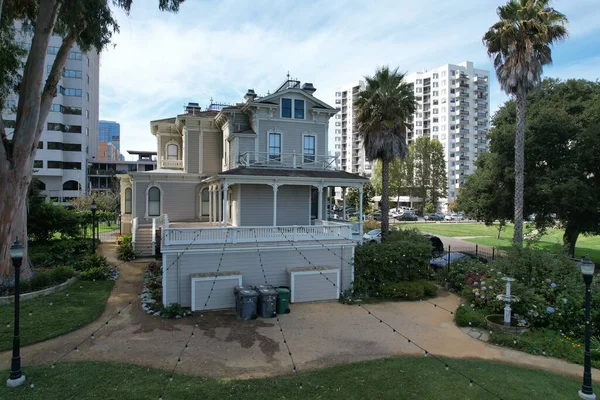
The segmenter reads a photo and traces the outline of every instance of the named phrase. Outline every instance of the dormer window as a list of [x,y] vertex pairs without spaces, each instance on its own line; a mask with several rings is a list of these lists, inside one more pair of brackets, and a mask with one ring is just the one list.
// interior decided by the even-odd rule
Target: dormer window
[[175,144],[169,144],[167,147],[167,160],[178,160],[178,146]]
[[281,118],[285,118],[304,119],[305,117],[305,100],[295,99],[294,100],[287,98],[281,98]]

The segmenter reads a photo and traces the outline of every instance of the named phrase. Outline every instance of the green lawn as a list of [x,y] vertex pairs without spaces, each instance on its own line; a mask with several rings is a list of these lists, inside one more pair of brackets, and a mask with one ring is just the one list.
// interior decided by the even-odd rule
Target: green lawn
[[[495,399],[491,395],[475,385],[470,388],[469,381],[452,371],[446,371],[444,365],[431,358],[419,357],[398,358],[349,364],[274,378],[245,380],[211,379],[179,375],[174,376],[163,396],[164,400],[179,399],[219,399],[228,398],[249,400],[256,399],[475,399]],[[103,399],[158,399],[167,380],[168,372],[133,365],[98,362],[80,362],[76,363],[60,363],[52,370],[49,365],[23,368],[28,384],[16,389],[9,389],[4,385],[0,385],[0,399]],[[475,360],[448,360],[449,364],[505,399],[561,399],[576,398],[580,385],[580,380],[544,372]],[[4,371],[3,376],[8,376],[8,371]]]
[[[511,223],[502,231],[500,239],[496,239],[497,235],[497,228],[493,226],[487,226],[481,223],[421,223],[419,224],[405,224],[406,227],[413,227],[426,232],[451,237],[488,236],[480,238],[466,239],[466,241],[484,245],[501,249],[509,249],[512,243],[513,227]],[[576,256],[579,257],[589,254],[590,258],[598,265],[600,265],[600,237],[596,236],[587,236],[580,235],[577,242],[576,251]],[[549,229],[536,245],[538,248],[553,251],[560,251],[562,248],[562,237],[563,231],[556,229]]]
[[[78,329],[96,320],[103,312],[111,290],[115,281],[77,281],[66,290],[49,296],[39,297],[21,302],[20,335],[21,345],[27,345],[46,340]],[[14,305],[0,305],[0,351],[10,349],[12,345]]]

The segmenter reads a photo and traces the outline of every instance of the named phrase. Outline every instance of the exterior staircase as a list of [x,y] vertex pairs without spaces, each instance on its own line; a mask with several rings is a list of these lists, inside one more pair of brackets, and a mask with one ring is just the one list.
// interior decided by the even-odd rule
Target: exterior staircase
[[144,257],[153,255],[152,250],[152,225],[141,225],[137,228],[136,235],[135,252],[137,257]]

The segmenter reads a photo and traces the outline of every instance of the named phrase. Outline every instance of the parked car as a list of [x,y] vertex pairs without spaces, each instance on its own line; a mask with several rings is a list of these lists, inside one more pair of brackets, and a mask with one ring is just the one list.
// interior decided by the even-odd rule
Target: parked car
[[434,269],[434,270],[442,268],[448,268],[448,266],[456,262],[456,261],[469,258],[470,259],[477,259],[483,263],[487,263],[487,259],[482,257],[478,257],[468,253],[456,252],[444,252],[437,257],[430,258],[430,267]]
[[368,232],[363,235],[363,240],[368,243],[381,243],[381,229],[375,229]]
[[445,215],[444,220],[449,221],[462,221],[465,219],[463,215],[455,213],[451,213],[453,214],[449,214]]
[[404,212],[404,213],[396,217],[396,220],[401,221],[418,221],[418,219],[417,215],[414,214],[409,212]]
[[444,216],[440,214],[436,213],[430,213],[432,214],[425,215],[424,218],[427,221],[440,221],[444,220]]
[[377,221],[381,221],[382,220],[381,211],[376,211],[376,212],[372,214],[372,218]]

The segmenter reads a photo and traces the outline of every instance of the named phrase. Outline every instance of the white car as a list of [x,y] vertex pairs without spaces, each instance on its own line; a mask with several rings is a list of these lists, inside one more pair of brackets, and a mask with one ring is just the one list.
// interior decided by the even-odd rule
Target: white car
[[445,215],[444,220],[449,221],[462,221],[464,220],[464,216],[461,215],[456,213],[451,213],[453,214]]
[[368,232],[363,235],[363,241],[367,242],[368,243],[381,243],[381,229],[375,229]]

